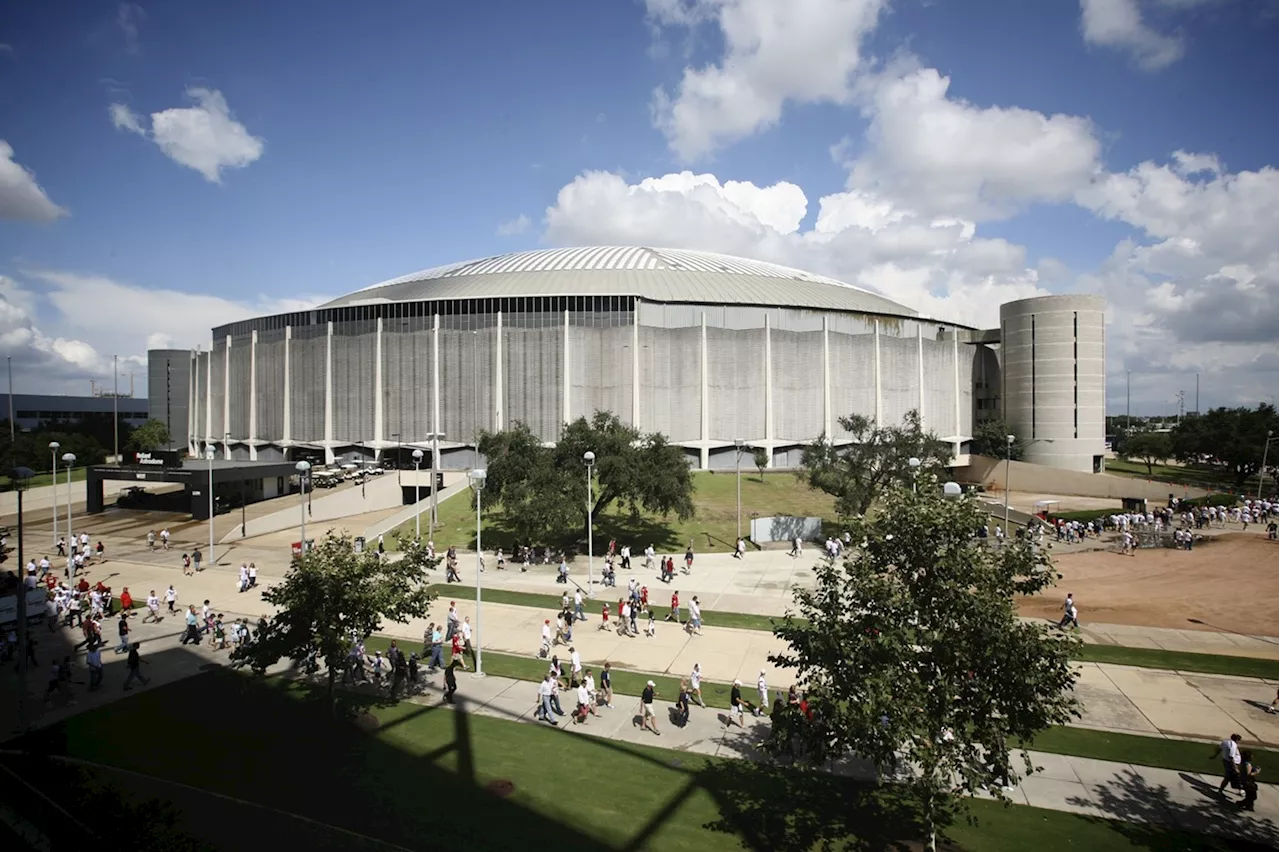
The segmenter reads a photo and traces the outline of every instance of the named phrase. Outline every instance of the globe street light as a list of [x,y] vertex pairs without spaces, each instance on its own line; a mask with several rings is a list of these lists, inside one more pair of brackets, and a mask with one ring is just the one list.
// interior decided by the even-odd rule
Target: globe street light
[[72,500],[71,481],[72,469],[76,460],[75,454],[68,452],[63,455],[62,459],[67,472],[68,505],[67,518],[67,536],[69,546],[67,572],[68,579],[73,576],[74,559],[73,555],[75,547],[73,535]]
[[51,452],[52,462],[52,476],[54,492],[54,498],[52,502],[53,510],[53,541],[55,548],[58,538],[57,530],[58,528],[58,501],[57,497],[58,491],[57,468],[57,451],[60,447],[60,443],[56,441],[52,441],[48,445]]
[[307,551],[306,528],[306,494],[311,465],[308,461],[303,460],[296,463],[295,468],[299,475],[300,489],[300,561]]
[[957,499],[961,497],[963,492],[960,485],[953,481],[949,481],[943,484],[943,497],[949,499]]
[[415,449],[412,454],[415,467],[415,541],[420,541],[420,509],[418,505],[420,498],[420,465],[423,457],[423,453],[421,449]]
[[916,457],[909,458],[907,463],[911,473],[913,493],[915,493],[917,489],[916,480],[916,474],[921,464],[921,460]]
[[1015,435],[1009,434],[1006,437],[1006,471],[1004,494],[1004,534],[1008,536],[1009,528],[1009,517],[1010,513],[1009,490],[1011,459],[1012,450],[1016,440]]
[[471,487],[474,489],[476,498],[476,568],[475,575],[476,597],[476,621],[473,646],[476,668],[474,677],[484,677],[482,666],[482,654],[480,637],[481,625],[481,570],[483,562],[482,555],[481,524],[481,496],[487,475],[485,469],[473,469],[468,475]]
[[18,705],[19,733],[25,733],[27,729],[27,695],[28,627],[27,597],[28,591],[24,547],[24,520],[23,497],[35,472],[25,466],[13,469],[11,481],[17,493],[18,540],[17,549],[20,582],[17,592],[18,650],[19,691]]
[[596,457],[593,451],[586,451],[583,456],[583,461],[586,466],[587,474],[587,501],[588,521],[587,525],[588,539],[588,598],[593,597],[593,519],[592,482],[593,468]]

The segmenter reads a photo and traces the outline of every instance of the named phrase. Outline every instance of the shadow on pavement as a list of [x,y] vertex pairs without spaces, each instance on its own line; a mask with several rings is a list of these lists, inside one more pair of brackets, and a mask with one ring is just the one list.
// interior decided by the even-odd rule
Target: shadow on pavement
[[1217,788],[1190,774],[1180,773],[1180,778],[1198,794],[1194,802],[1176,801],[1164,785],[1149,785],[1144,778],[1129,768],[1108,781],[1095,785],[1090,799],[1068,798],[1069,804],[1102,811],[1106,818],[1095,817],[1138,847],[1150,849],[1182,848],[1169,845],[1171,837],[1162,827],[1172,820],[1184,831],[1221,837],[1227,849],[1276,849],[1277,826],[1271,819],[1254,813],[1239,812],[1234,807],[1234,800],[1228,800],[1217,792]]

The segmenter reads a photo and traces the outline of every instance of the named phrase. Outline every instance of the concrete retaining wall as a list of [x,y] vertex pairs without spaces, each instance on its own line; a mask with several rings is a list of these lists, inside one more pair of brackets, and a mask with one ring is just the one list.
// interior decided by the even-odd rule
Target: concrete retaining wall
[[[1206,490],[1129,477],[1064,470],[1047,466],[1015,461],[1009,466],[1009,490],[1017,492],[1028,492],[1116,499],[1128,497],[1141,498],[1164,503],[1170,494],[1181,497],[1200,497],[1206,494]],[[959,482],[983,485],[988,492],[1002,492],[1005,487],[1005,461],[976,455],[970,457],[968,466],[955,468],[954,475]]]

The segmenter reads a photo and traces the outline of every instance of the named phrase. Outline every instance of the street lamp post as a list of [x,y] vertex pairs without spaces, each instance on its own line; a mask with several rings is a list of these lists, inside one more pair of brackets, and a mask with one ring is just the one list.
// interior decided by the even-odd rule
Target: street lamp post
[[1274,434],[1274,430],[1268,430],[1267,435],[1267,439],[1264,445],[1264,451],[1262,459],[1262,463],[1259,474],[1259,479],[1257,495],[1256,499],[1261,500],[1264,479],[1268,453],[1270,443]]
[[307,483],[311,467],[310,463],[304,460],[296,463],[295,468],[299,475],[300,491],[300,558],[306,554],[307,550],[306,527],[306,499]]
[[[742,511],[741,488],[741,460],[743,448],[743,442],[735,438],[736,462],[735,470],[736,480],[736,530],[737,538],[742,539],[741,516]],[[735,541],[735,552],[736,554],[737,543]]]
[[[420,464],[423,457],[423,453],[421,449],[415,449],[412,454],[415,467],[415,498],[414,502],[415,510],[415,541],[420,541],[420,510],[418,506],[420,499]],[[434,490],[434,478],[433,480],[433,492]]]
[[483,562],[482,553],[481,524],[481,499],[486,477],[486,469],[473,469],[469,474],[470,483],[475,492],[476,498],[476,559],[475,582],[476,604],[476,621],[473,646],[475,655],[475,677],[485,677],[482,666],[481,617],[482,593],[480,576]]
[[66,468],[67,476],[68,503],[67,518],[67,537],[69,548],[67,552],[68,562],[66,572],[68,578],[73,576],[74,557],[75,545],[73,536],[72,489],[71,481],[72,469],[76,460],[75,454],[68,452],[61,457]]
[[28,591],[24,547],[24,515],[23,498],[34,472],[26,467],[18,467],[13,472],[12,479],[17,495],[18,540],[17,553],[20,580],[17,599],[19,692],[18,699],[19,734],[27,731],[27,698],[28,628],[27,595]]
[[910,470],[912,481],[912,488],[914,494],[917,490],[916,477],[917,471],[921,464],[921,460],[915,456],[908,459],[908,466]]
[[588,534],[588,597],[594,597],[593,584],[593,519],[592,482],[593,468],[596,457],[593,451],[588,451],[583,454],[583,459],[587,472],[587,501],[586,506],[588,514],[587,530]]
[[209,524],[209,548],[208,563],[211,567],[216,565],[214,521],[215,512],[213,463],[216,453],[214,446],[210,445],[206,448],[206,457],[208,464],[208,496]]
[[431,474],[432,478],[430,488],[431,506],[429,530],[433,539],[435,526],[438,525],[438,493],[437,486],[439,463],[439,441],[440,435],[438,431],[432,431],[432,459]]
[[58,530],[58,492],[57,463],[58,459],[57,452],[60,447],[60,443],[56,441],[52,441],[48,445],[51,452],[52,464],[52,482],[54,491],[52,504],[53,510],[53,544],[55,547],[58,539],[57,528]]
[[1011,460],[1012,450],[1016,440],[1014,435],[1010,434],[1006,436],[1006,460],[1004,496],[1004,525],[1003,532],[1008,536],[1009,528],[1010,505],[1009,498],[1009,491]]

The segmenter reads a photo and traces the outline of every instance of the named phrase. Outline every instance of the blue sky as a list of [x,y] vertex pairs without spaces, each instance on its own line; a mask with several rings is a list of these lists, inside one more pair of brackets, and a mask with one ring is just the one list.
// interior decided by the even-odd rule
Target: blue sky
[[[564,242],[697,243],[696,247],[758,256],[856,280],[923,310],[979,324],[991,299],[1079,289],[1104,291],[1113,301],[1113,376],[1133,368],[1152,379],[1140,395],[1155,408],[1188,371],[1236,376],[1239,386],[1223,387],[1222,404],[1275,393],[1275,332],[1225,330],[1209,341],[1186,334],[1187,314],[1212,301],[1220,269],[1250,269],[1242,302],[1275,316],[1275,228],[1248,245],[1197,231],[1199,214],[1184,203],[1170,222],[1157,181],[1134,188],[1105,180],[1148,164],[1169,174],[1174,151],[1217,156],[1217,170],[1174,176],[1191,195],[1222,195],[1215,216],[1244,217],[1257,207],[1230,182],[1241,172],[1275,183],[1277,20],[1261,0],[1088,0],[1084,2],[812,0],[650,0],[646,2],[385,3],[359,11],[348,4],[225,2],[11,4],[0,25],[0,134],[60,216],[5,203],[0,186],[0,268],[13,327],[1,339],[25,366],[19,390],[87,379],[114,355],[141,356],[148,340],[190,346],[207,336],[209,320],[337,294],[438,263]],[[619,196],[587,173],[611,173],[627,187],[687,170],[764,189],[784,181],[803,190],[804,210],[781,209],[782,229],[733,216],[700,232],[670,234],[642,204],[694,205],[701,220],[724,213],[679,185]],[[261,153],[207,175],[164,153],[152,114],[191,109],[193,88],[220,93],[232,121]],[[902,253],[891,228],[844,234],[814,250],[820,197],[882,202],[923,223],[954,219],[972,223],[971,235],[917,257]],[[927,122],[935,107],[972,130],[983,145],[942,144],[911,162],[891,134],[877,140],[868,128],[914,125],[877,98],[899,80],[929,68],[950,81],[943,100],[921,101],[908,118]],[[745,104],[685,98],[690,69],[709,68],[753,92]],[[851,69],[820,92],[796,68],[824,50],[845,51]],[[1035,121],[1057,115],[1075,122],[1044,144],[1045,163],[1005,167],[1037,144]],[[760,21],[760,9],[782,22],[746,36],[779,46],[763,59],[734,40],[734,20]],[[777,104],[777,118],[713,133],[711,145],[691,141],[689,126],[711,127]],[[1202,246],[1194,264],[1155,263],[1151,249],[1190,238]],[[191,294],[164,312],[130,308],[159,291]],[[1021,111],[1026,138],[1018,136],[989,109]],[[951,207],[936,206],[929,187],[958,180]],[[138,118],[140,133],[113,125],[112,103]],[[676,108],[665,125],[653,92],[660,86]],[[1078,150],[1082,166],[1040,181]],[[114,332],[100,326],[113,309],[131,316]],[[822,29],[851,29],[835,47]],[[574,204],[556,196],[580,178]],[[807,14],[824,25],[786,27]]]

